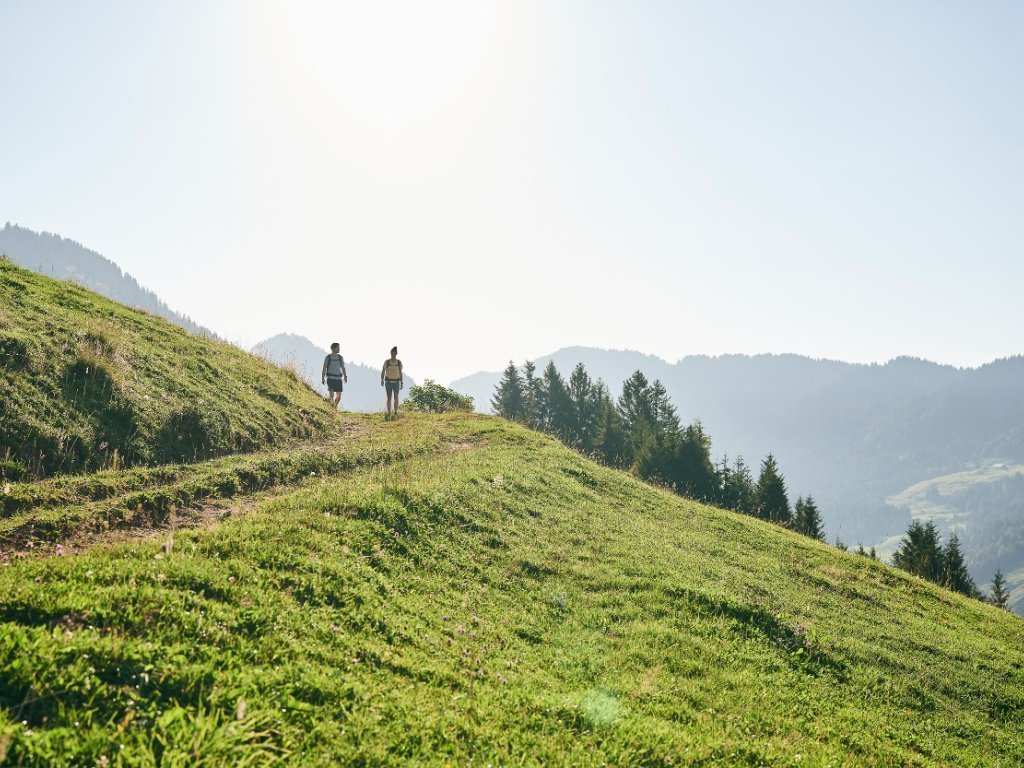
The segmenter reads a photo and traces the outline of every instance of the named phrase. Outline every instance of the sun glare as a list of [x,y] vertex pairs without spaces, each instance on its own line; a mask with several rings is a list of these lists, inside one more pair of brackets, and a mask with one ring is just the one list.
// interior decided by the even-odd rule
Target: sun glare
[[387,118],[440,105],[475,85],[500,27],[495,7],[484,3],[360,3],[300,2],[274,8],[273,21],[291,65],[299,69],[298,75],[349,107]]

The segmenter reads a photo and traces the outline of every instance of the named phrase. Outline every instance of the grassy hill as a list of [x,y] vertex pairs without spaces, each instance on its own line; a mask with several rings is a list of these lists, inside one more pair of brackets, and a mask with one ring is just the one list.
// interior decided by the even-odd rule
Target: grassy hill
[[75,285],[40,276],[0,258],[0,461],[0,473],[8,479],[89,471],[115,466],[136,466],[197,459],[282,444],[291,439],[327,433],[334,422],[334,414],[320,398],[292,374],[229,345],[192,335],[160,318],[120,305]]
[[[581,458],[551,439],[490,417],[406,415],[396,423],[374,416],[343,416],[344,437],[292,451],[263,452],[187,466],[13,484],[5,490],[24,532],[0,547],[0,764],[49,766],[380,765],[1009,766],[1024,763],[1024,621],[862,557],[843,553],[760,521],[692,503]],[[161,492],[168,494],[150,518],[131,514]],[[25,526],[34,518],[52,521],[63,516],[64,525]]]

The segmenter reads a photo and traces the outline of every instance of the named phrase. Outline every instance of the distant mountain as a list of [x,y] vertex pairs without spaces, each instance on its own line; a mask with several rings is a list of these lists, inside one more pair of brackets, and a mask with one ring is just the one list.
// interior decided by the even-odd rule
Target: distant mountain
[[[759,355],[691,356],[674,363],[635,352],[575,347],[557,351],[534,361],[541,370],[551,359],[565,376],[580,361],[617,396],[624,379],[636,369],[664,383],[685,424],[699,417],[712,438],[715,455],[743,456],[754,468],[770,450],[780,462],[792,498],[812,493],[821,506],[830,537],[838,535],[849,545],[891,542],[905,531],[913,513],[909,506],[886,502],[914,484],[995,463],[1024,464],[1024,356],[1004,359],[976,369],[960,369],[911,358],[899,358],[882,365],[855,364],[790,355]],[[1006,573],[1024,567],[1024,525],[998,526],[1006,513],[996,497],[974,498],[973,504],[993,507],[971,517],[949,517],[949,525],[936,521],[945,533],[957,529],[967,549],[968,564],[979,583],[987,582],[998,565]],[[454,389],[474,397],[479,409],[488,410],[500,372],[479,373],[451,383]]]
[[[328,390],[321,382],[321,374],[324,358],[329,353],[329,349],[318,346],[306,337],[284,333],[272,337],[252,347],[254,353],[280,365],[291,368],[316,391],[326,395]],[[353,362],[346,357],[345,362],[349,380],[344,389],[341,404],[342,410],[368,412],[384,410],[385,398],[384,391],[380,384],[380,368]],[[405,383],[402,400],[415,381],[406,373],[404,377]],[[340,352],[345,357],[345,349]]]
[[215,338],[217,334],[172,310],[151,291],[140,286],[134,277],[123,271],[112,261],[74,241],[46,232],[39,233],[8,223],[0,232],[0,253],[18,265],[40,274],[60,280],[69,280],[111,299],[163,318],[195,334]]

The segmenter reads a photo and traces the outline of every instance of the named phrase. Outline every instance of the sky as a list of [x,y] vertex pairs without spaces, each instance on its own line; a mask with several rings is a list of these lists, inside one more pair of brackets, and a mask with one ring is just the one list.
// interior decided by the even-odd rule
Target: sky
[[299,333],[322,345],[338,340],[347,359],[378,364],[396,343],[410,375],[442,381],[575,345],[634,349],[672,360],[691,354],[796,353],[864,363],[908,355],[969,367],[1024,351],[1024,3],[1014,2],[755,0],[672,1],[348,2],[0,0],[0,220],[72,238],[110,258],[177,310],[245,347],[280,332]]

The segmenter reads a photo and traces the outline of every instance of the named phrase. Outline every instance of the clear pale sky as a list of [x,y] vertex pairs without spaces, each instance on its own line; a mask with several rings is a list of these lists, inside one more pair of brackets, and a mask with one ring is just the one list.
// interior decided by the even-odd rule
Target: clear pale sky
[[557,2],[149,2],[0,0],[0,220],[72,238],[112,259],[173,307],[246,347],[277,332],[297,332],[325,345],[338,339],[348,359],[378,363],[396,343],[410,373],[443,381],[575,344],[637,349],[672,360],[693,353],[790,352],[855,361],[883,361],[903,353],[965,366],[1024,351],[1024,2],[861,1]]

